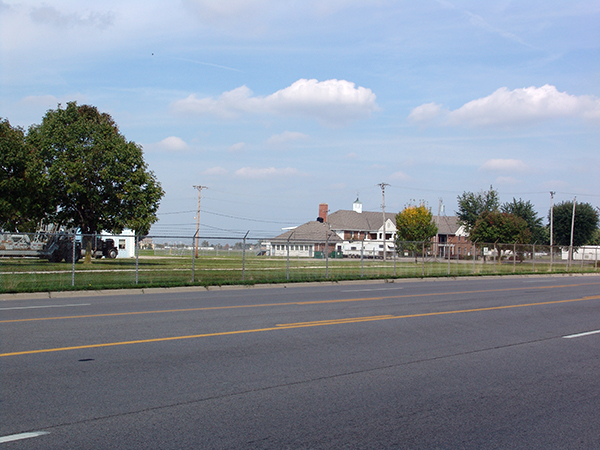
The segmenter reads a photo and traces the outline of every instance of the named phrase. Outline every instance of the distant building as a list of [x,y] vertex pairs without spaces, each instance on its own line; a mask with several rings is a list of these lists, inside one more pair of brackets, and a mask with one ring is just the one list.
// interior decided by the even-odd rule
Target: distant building
[[473,251],[472,244],[469,240],[464,226],[459,224],[458,217],[454,216],[433,216],[433,219],[438,228],[437,236],[433,240],[433,252],[435,256],[443,258],[462,258],[471,255]]
[[312,221],[288,230],[276,237],[263,243],[267,255],[276,256],[305,257],[314,257],[321,256],[325,251],[329,254],[341,251],[341,239],[334,233],[330,229],[327,223],[319,221]]
[[[324,203],[319,205],[319,215],[316,221],[308,222],[298,227],[286,229],[284,233],[263,243],[267,255],[276,256],[287,256],[287,245],[290,245],[290,256],[301,257],[313,257],[321,252],[325,244],[324,236],[334,234],[336,239],[330,237],[328,243],[330,252],[334,251],[347,257],[382,258],[383,254],[385,231],[385,240],[386,254],[390,257],[394,254],[396,245],[396,213],[386,213],[384,222],[382,212],[373,212],[363,211],[361,203],[357,197],[352,210],[338,210],[328,215],[328,205]],[[461,258],[472,255],[472,247],[464,228],[459,224],[457,216],[432,216],[438,228],[438,233],[432,240],[432,252],[435,256],[443,258]]]

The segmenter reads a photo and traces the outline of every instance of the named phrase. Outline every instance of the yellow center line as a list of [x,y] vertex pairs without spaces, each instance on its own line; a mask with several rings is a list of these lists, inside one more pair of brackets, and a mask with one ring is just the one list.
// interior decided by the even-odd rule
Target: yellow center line
[[261,304],[223,306],[176,309],[143,311],[131,312],[65,316],[38,318],[32,318],[5,320],[1,320],[0,323],[9,323],[56,320],[79,319],[105,317],[112,317],[151,314],[159,314],[189,312],[250,308],[255,308],[281,306],[295,306],[342,303],[376,301],[390,299],[432,297],[486,293],[515,291],[541,289],[552,289],[569,288],[581,286],[598,285],[599,283],[596,282],[592,283],[581,283],[573,285],[535,286],[495,289],[448,292],[416,294],[409,294],[385,296],[369,297],[350,299],[324,300],[319,300],[296,302],[265,303]]
[[255,329],[230,331],[181,336],[177,336],[139,340],[124,341],[76,346],[34,350],[6,353],[0,354],[0,357],[26,355],[74,350],[98,348],[171,341],[209,337],[223,336],[254,333],[259,332],[294,329],[299,328],[357,323],[361,322],[436,316],[439,315],[458,314],[528,307],[579,302],[600,299],[600,295],[572,299],[522,304],[449,311],[440,311],[436,312],[394,316],[390,315],[335,319],[329,320],[283,324],[279,324],[274,327],[270,327]]

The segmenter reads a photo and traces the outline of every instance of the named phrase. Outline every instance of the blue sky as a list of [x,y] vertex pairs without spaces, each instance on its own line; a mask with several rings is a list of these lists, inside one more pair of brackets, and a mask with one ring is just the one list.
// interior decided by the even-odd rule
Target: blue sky
[[196,229],[197,185],[207,186],[202,199],[201,234],[215,236],[245,234],[256,237],[277,235],[281,228],[316,219],[319,203],[328,203],[330,210],[350,209],[358,194],[365,210],[381,211],[381,182],[386,183],[386,211],[397,212],[412,200],[425,200],[436,214],[441,198],[447,215],[454,214],[458,194],[496,187],[503,202],[521,198],[532,201],[545,218],[550,204],[550,191],[556,191],[555,202],[573,199],[600,205],[600,51],[600,3],[587,1],[461,1],[311,0],[282,2],[274,0],[84,1],[0,1],[0,115],[19,127],[39,123],[47,110],[70,101],[91,104],[112,115],[126,138],[144,146],[145,158],[166,191],[152,234],[188,234]]

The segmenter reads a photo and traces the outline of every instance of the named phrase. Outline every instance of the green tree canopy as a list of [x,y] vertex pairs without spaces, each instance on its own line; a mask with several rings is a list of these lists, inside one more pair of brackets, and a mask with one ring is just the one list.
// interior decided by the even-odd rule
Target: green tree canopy
[[[575,209],[575,220],[573,232],[573,243],[574,247],[579,247],[590,243],[598,227],[599,219],[598,212],[593,206],[588,203],[577,203]],[[554,236],[553,238],[554,244],[562,246],[570,246],[570,241],[572,220],[573,208],[573,201],[565,201],[554,206],[553,211],[553,226]]]
[[31,147],[26,143],[24,131],[19,128],[13,128],[7,120],[0,120],[0,228],[12,231],[34,231],[45,215],[47,202],[46,192],[39,160]]
[[489,191],[481,191],[476,194],[472,192],[464,192],[462,195],[458,196],[458,210],[456,213],[460,224],[464,226],[469,235],[473,229],[478,218],[485,212],[497,211],[500,206],[498,193],[491,185]]
[[27,137],[28,144],[35,148],[44,164],[44,170],[52,200],[50,220],[61,225],[77,227],[85,234],[105,231],[118,232],[130,227],[139,234],[146,234],[157,219],[156,214],[160,201],[164,193],[153,172],[149,171],[144,161],[141,146],[124,138],[110,115],[98,111],[96,107],[69,102],[64,110],[59,104],[57,110],[49,110],[44,117],[41,124],[30,127]]
[[502,212],[512,214],[525,220],[531,233],[531,241],[540,244],[547,244],[549,240],[549,235],[547,230],[543,225],[543,219],[539,217],[533,205],[530,201],[518,200],[513,198],[512,202],[505,202],[500,208]]
[[396,227],[397,231],[396,244],[396,248],[398,252],[406,249],[414,251],[416,256],[416,251],[420,248],[415,242],[424,242],[429,247],[430,239],[436,235],[438,230],[437,226],[433,220],[433,216],[430,209],[422,202],[418,205],[407,205],[404,210],[396,215]]
[[472,240],[481,243],[493,243],[514,244],[512,243],[523,244],[531,242],[531,233],[525,220],[513,214],[505,213],[497,211],[491,211],[489,212],[484,212],[476,222],[475,226],[472,230],[470,236]]

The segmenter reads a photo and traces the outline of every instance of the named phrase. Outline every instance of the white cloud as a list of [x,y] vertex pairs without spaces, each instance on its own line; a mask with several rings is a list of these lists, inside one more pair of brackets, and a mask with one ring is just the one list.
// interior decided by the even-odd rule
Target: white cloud
[[531,169],[523,161],[515,159],[492,159],[485,162],[478,170],[489,171],[512,172],[525,172]]
[[259,179],[264,178],[273,178],[293,176],[298,176],[302,174],[296,169],[292,168],[277,168],[273,167],[265,168],[261,168],[243,167],[245,168],[238,169],[235,173],[236,176],[243,178]]
[[596,97],[587,95],[577,96],[558,91],[555,86],[545,85],[539,88],[533,87],[510,90],[504,87],[497,90],[489,96],[471,101],[456,110],[448,111],[434,103],[425,104],[415,108],[408,117],[414,121],[426,122],[442,116],[446,125],[486,126],[503,125],[519,125],[535,123],[553,119],[574,117],[595,120],[600,120],[600,99]]
[[155,146],[157,149],[169,151],[180,151],[187,150],[189,147],[187,143],[182,139],[175,136],[171,136],[166,138],[161,141]]
[[431,103],[427,103],[413,109],[411,113],[409,114],[408,119],[414,122],[428,122],[439,116],[442,112],[442,105],[433,102]]
[[269,145],[273,145],[275,146],[284,144],[289,142],[301,140],[305,140],[309,138],[309,136],[303,133],[299,132],[294,132],[286,131],[280,134],[271,136],[266,142]]
[[244,142],[240,142],[235,144],[234,144],[229,147],[229,151],[232,152],[239,152],[243,150],[246,145]]
[[176,101],[171,105],[174,111],[182,114],[201,115],[216,115],[223,118],[234,118],[239,116],[243,113],[261,113],[297,115],[315,118],[321,122],[331,125],[339,125],[355,120],[365,118],[378,109],[376,102],[376,96],[370,89],[362,87],[356,87],[354,83],[344,80],[333,79],[320,82],[315,79],[300,79],[290,86],[265,97],[255,96],[249,88],[244,86],[225,92],[218,97],[198,98],[193,94],[184,99]]

